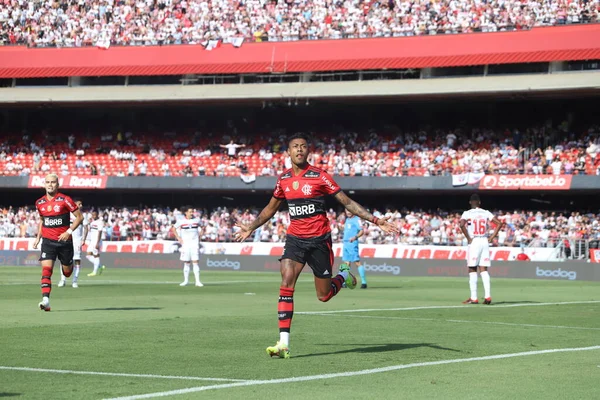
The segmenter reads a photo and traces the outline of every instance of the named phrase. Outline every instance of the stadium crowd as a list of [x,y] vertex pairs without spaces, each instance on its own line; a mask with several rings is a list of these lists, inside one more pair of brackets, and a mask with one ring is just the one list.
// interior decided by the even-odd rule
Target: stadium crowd
[[[494,210],[495,215],[505,223],[498,236],[495,245],[504,246],[525,246],[554,247],[561,241],[600,240],[600,215],[575,212],[569,213],[515,210],[511,211]],[[388,216],[400,227],[401,234],[397,237],[386,236],[371,224],[364,223],[365,234],[360,241],[369,244],[401,244],[466,245],[465,240],[459,229],[460,212],[437,210],[409,210],[375,209],[373,214],[379,217]],[[179,210],[163,208],[111,208],[98,208],[99,213],[107,224],[103,236],[104,240],[129,241],[133,240],[174,239],[170,230],[175,221],[183,216]],[[201,240],[208,242],[231,242],[236,221],[249,222],[255,218],[260,210],[219,207],[211,210],[197,209],[194,214],[201,219]],[[40,217],[33,209],[24,207],[16,209],[10,207],[2,209],[0,220],[0,237],[35,237]],[[285,232],[289,223],[289,214],[285,211],[279,211],[270,221],[256,231],[253,240],[257,242],[281,242],[285,240]],[[331,224],[333,242],[340,242],[343,235],[345,214],[331,209],[326,213]],[[90,213],[88,208],[84,214],[89,221]]]
[[242,39],[256,41],[281,41],[445,34],[515,30],[543,26],[597,22],[599,14],[598,0],[442,0],[438,1],[422,0],[351,0],[341,1],[319,0],[278,1],[256,0],[241,1],[231,0],[149,0],[143,1],[85,0],[73,1],[55,0],[41,1],[1,0],[0,5],[0,45],[19,44],[38,47],[64,47],[98,45],[143,45],[196,44],[209,40],[238,41]]
[[[313,149],[309,162],[339,176],[427,176],[459,174],[466,172],[496,174],[600,174],[600,125],[591,125],[575,132],[563,123],[553,128],[541,126],[521,130],[514,128],[499,130],[476,128],[463,128],[447,130],[431,129],[404,131],[392,126],[361,131],[331,127],[327,132],[311,132]],[[56,172],[62,175],[155,176],[237,176],[241,174],[253,174],[257,176],[275,176],[291,165],[285,153],[285,134],[277,129],[267,134],[237,135],[233,140],[233,135],[224,134],[220,140],[207,135],[167,133],[155,137],[127,131],[89,137],[70,134],[64,142],[56,141],[46,134],[40,135],[5,136],[0,143],[0,174],[18,176]]]

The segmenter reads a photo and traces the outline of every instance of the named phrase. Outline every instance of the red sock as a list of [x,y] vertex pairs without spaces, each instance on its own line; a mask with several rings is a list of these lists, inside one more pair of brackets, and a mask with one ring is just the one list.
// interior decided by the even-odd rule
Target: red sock
[[42,268],[41,289],[43,297],[49,297],[50,295],[52,285],[51,284],[51,277],[53,272],[53,268],[49,266],[43,266]]
[[65,269],[65,266],[61,266],[63,274],[66,278],[67,278],[71,276],[73,272],[73,266],[67,269]]
[[280,332],[290,332],[291,324],[293,316],[293,308],[294,310],[293,297],[294,289],[290,288],[280,287],[280,291],[278,304],[278,308],[279,328]]
[[323,298],[318,299],[323,302],[327,302],[339,292],[344,282],[344,278],[340,275],[337,275],[331,279],[331,287],[329,292],[327,296]]

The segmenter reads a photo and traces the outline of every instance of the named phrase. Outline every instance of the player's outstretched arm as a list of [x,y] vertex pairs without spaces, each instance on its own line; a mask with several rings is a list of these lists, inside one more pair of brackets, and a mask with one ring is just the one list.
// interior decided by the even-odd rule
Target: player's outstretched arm
[[399,233],[399,229],[393,224],[388,221],[390,217],[379,218],[375,217],[368,211],[358,203],[351,199],[342,191],[339,191],[335,196],[336,200],[341,204],[349,211],[353,214],[356,215],[362,219],[375,224],[386,233]]
[[235,234],[234,237],[236,241],[241,242],[245,241],[257,228],[261,226],[273,217],[280,207],[283,199],[279,199],[273,196],[267,206],[263,209],[256,219],[250,224],[246,224],[238,222],[234,225],[240,228],[240,231]]

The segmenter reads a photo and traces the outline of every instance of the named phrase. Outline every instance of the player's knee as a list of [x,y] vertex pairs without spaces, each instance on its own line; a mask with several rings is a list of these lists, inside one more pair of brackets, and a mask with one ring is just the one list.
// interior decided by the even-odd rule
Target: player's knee
[[324,302],[328,302],[333,296],[332,292],[326,293],[328,294],[317,293],[317,297],[319,301]]
[[71,265],[63,265],[62,268],[63,275],[66,277],[70,277],[73,271],[73,266]]

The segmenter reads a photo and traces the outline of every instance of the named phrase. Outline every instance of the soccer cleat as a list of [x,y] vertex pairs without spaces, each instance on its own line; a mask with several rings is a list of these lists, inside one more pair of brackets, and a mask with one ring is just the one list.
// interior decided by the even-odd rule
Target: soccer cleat
[[73,288],[78,288],[78,283],[77,282],[73,282],[72,285]]
[[88,277],[93,277],[98,275],[94,272],[87,274]]
[[48,297],[43,297],[42,301],[39,304],[40,311],[41,310],[47,312],[51,311],[51,309],[49,299]]
[[178,285],[182,287],[187,285],[189,283],[186,281],[183,282]]
[[367,284],[361,284],[361,287],[359,288],[363,289],[367,289]]
[[106,267],[104,266],[106,265],[102,265],[102,267],[101,265],[98,271],[98,275],[101,275],[104,271]]
[[462,302],[464,304],[479,304],[478,300],[476,299],[474,300],[470,298]]
[[58,284],[58,287],[64,287],[66,285],[66,281],[61,279]]
[[356,287],[357,283],[356,277],[350,272],[350,267],[346,264],[342,264],[339,269],[341,273],[342,272],[347,271],[348,275],[344,283],[345,283],[347,288],[352,290]]
[[282,344],[278,341],[275,346],[267,347],[266,351],[269,356],[271,357],[278,356],[279,358],[283,358],[285,359],[290,358],[290,352],[288,346]]
[[204,285],[200,282],[196,282],[195,285],[197,287],[203,287]]
[[492,298],[490,297],[486,298],[485,297],[483,304],[490,305],[492,302]]

